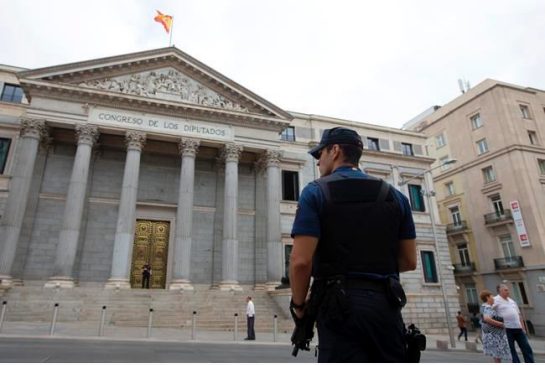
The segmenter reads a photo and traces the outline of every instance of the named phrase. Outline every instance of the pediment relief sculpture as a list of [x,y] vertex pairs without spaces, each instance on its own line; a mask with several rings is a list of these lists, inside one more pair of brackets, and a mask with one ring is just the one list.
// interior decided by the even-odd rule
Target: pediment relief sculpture
[[80,86],[122,93],[156,98],[173,101],[181,101],[211,107],[221,108],[230,110],[248,112],[248,109],[240,105],[229,100],[174,69],[162,69],[152,71],[129,75],[112,78],[107,78],[83,82],[78,85]]

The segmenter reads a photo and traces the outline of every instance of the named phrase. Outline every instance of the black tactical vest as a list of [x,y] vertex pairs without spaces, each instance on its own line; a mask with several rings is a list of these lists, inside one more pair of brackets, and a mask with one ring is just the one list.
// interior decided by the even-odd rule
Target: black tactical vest
[[393,188],[382,180],[373,178],[369,179],[358,179],[345,177],[340,174],[334,174],[316,180],[325,198],[325,202],[321,217],[321,235],[314,258],[313,267],[313,277],[322,278],[334,275],[342,275],[358,273],[389,275],[398,273],[399,232],[401,221],[401,209],[395,197]]

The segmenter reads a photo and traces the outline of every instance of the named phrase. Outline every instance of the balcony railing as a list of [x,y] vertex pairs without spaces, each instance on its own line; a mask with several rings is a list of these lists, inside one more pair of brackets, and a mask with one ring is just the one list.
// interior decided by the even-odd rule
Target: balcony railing
[[515,268],[519,268],[524,267],[523,258],[520,256],[514,256],[510,257],[498,258],[494,259],[494,263],[496,270]]
[[456,274],[467,273],[471,273],[475,271],[475,263],[471,262],[464,264],[454,264],[454,273]]
[[510,209],[506,209],[502,211],[504,212],[497,212],[486,214],[484,215],[485,223],[488,224],[492,224],[504,222],[508,221],[512,221],[512,214]]
[[446,230],[447,234],[452,234],[465,231],[468,229],[467,222],[464,220],[459,222],[447,224]]

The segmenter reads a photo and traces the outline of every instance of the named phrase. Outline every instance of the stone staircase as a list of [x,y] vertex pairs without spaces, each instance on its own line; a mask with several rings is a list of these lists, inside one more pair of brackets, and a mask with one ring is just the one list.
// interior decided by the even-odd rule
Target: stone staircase
[[245,297],[252,296],[256,311],[256,332],[273,331],[273,315],[278,315],[278,332],[290,332],[293,328],[292,321],[265,290],[253,290],[253,286],[243,286],[243,291],[223,291],[212,289],[207,285],[196,285],[194,291],[173,291],[152,289],[108,290],[98,287],[78,287],[71,289],[47,289],[40,285],[15,286],[0,294],[0,301],[8,301],[5,321],[50,322],[53,315],[54,303],[59,303],[58,322],[80,322],[84,324],[98,323],[101,317],[102,307],[106,305],[106,323],[113,326],[126,327],[147,327],[151,307],[153,311],[153,327],[191,328],[192,324],[193,312],[196,311],[196,327],[201,330],[232,331],[234,327],[234,314],[238,313],[238,329],[244,329],[246,325],[245,309],[246,305]]

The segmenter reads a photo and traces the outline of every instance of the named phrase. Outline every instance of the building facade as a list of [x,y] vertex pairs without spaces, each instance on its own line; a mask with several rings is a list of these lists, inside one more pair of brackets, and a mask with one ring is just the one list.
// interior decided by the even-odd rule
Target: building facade
[[450,158],[458,159],[457,164],[436,170],[434,178],[441,218],[447,225],[447,235],[462,307],[471,313],[479,308],[478,293],[486,287],[494,292],[499,283],[508,283],[511,288],[511,295],[519,304],[531,330],[541,335],[545,334],[545,147],[545,91],[519,86],[493,80],[486,80],[412,125],[408,128],[427,134],[429,154],[436,159],[434,166]]
[[[457,300],[444,226],[438,224],[435,234],[431,226],[430,205],[417,192],[423,174],[434,160],[426,155],[424,134],[337,119],[284,111],[174,47],[32,70],[2,67],[0,112],[3,169],[0,176],[0,238],[0,277],[2,286],[31,285],[67,288],[87,286],[115,289],[140,288],[142,266],[149,262],[153,270],[151,287],[156,289],[191,290],[196,285],[205,285],[212,290],[240,290],[242,286],[273,292],[288,275],[287,268],[292,241],[290,233],[300,191],[309,182],[319,177],[316,163],[306,151],[319,140],[323,130],[339,125],[357,129],[366,143],[361,167],[371,174],[385,179],[411,197],[418,236],[419,262],[417,271],[401,275],[409,300],[404,315],[431,333],[446,331],[445,297],[454,315]],[[405,180],[416,177],[416,183],[402,184]]]

